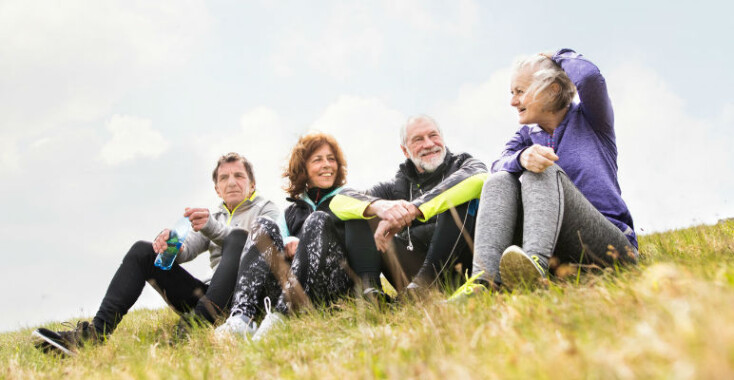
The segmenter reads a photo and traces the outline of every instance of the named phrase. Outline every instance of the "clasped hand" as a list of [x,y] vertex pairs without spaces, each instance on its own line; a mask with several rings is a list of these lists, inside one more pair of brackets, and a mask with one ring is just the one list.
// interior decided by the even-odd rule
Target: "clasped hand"
[[368,209],[368,214],[378,216],[381,220],[376,228],[374,237],[376,245],[379,251],[386,252],[390,242],[395,234],[411,224],[414,219],[421,215],[420,210],[413,204],[404,200],[386,201],[388,200],[379,200],[372,203]]

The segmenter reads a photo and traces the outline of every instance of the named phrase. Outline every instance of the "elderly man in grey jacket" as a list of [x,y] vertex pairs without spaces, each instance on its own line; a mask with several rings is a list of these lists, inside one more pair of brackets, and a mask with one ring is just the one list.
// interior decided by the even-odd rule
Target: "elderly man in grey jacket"
[[[91,323],[86,321],[79,322],[74,330],[54,332],[43,328],[37,330],[32,334],[41,339],[36,346],[43,350],[73,354],[76,348],[86,343],[100,342],[113,331],[138,298],[147,282],[161,294],[168,304],[182,316],[179,328],[186,328],[192,319],[202,323],[212,323],[219,317],[226,314],[231,302],[241,254],[252,223],[260,216],[267,216],[277,221],[280,213],[275,205],[257,194],[252,166],[246,158],[236,153],[229,153],[219,158],[212,176],[217,194],[224,201],[214,213],[205,208],[186,208],[184,214],[191,222],[192,232],[188,234],[171,270],[162,270],[154,266],[155,257],[166,249],[170,231],[165,229],[151,242],[138,241],[131,247],[111,281],[97,313]],[[208,249],[210,253],[210,265],[213,270],[213,275],[209,284],[194,277],[178,264],[192,260]]]

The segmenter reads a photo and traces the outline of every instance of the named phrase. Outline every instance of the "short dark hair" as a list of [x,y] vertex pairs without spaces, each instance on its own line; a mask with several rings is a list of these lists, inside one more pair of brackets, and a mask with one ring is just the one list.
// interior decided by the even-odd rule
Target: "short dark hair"
[[306,190],[308,179],[307,168],[306,164],[309,157],[324,144],[328,144],[332,150],[338,166],[334,185],[341,186],[346,183],[347,168],[343,153],[338,143],[334,137],[328,134],[320,132],[312,132],[300,137],[298,141],[291,151],[288,166],[284,172],[283,177],[288,179],[289,183],[284,188],[287,193],[293,198],[297,197]]
[[255,179],[254,174],[251,163],[243,156],[235,152],[231,152],[221,156],[218,160],[217,164],[212,174],[212,178],[216,186],[217,183],[218,169],[223,163],[238,162],[236,161],[242,162],[251,183],[255,184]]

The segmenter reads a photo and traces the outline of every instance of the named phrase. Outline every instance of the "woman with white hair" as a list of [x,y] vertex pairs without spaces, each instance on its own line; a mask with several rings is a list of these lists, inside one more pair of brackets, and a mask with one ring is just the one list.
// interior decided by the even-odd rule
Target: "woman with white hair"
[[[617,153],[613,113],[604,78],[597,67],[583,56],[569,49],[562,49],[554,54],[541,54],[521,60],[515,66],[511,81],[511,106],[516,108],[521,127],[506,145],[499,159],[493,163],[490,176],[483,187],[477,220],[473,271],[479,281],[496,288],[500,285],[512,288],[522,284],[533,286],[546,277],[551,261],[592,264],[603,267],[619,263],[636,263],[638,257],[636,237],[630,212],[622,199],[617,177]],[[580,102],[573,102],[577,90]]]

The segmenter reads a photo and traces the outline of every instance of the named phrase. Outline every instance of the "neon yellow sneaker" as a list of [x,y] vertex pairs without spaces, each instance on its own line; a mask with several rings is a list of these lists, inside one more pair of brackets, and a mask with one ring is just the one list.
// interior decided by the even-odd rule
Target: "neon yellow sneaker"
[[500,260],[500,277],[503,284],[508,288],[513,289],[519,286],[525,286],[531,289],[536,287],[546,278],[547,266],[542,258],[535,255],[529,255],[524,252],[522,248],[513,245],[507,248],[504,252]]
[[468,276],[468,270],[465,274],[466,278],[466,282],[461,286],[448,298],[448,302],[453,302],[460,301],[467,298],[471,297],[476,294],[487,291],[488,290],[486,286],[482,284],[474,282],[485,272],[481,271],[471,277]]

